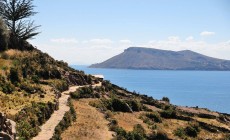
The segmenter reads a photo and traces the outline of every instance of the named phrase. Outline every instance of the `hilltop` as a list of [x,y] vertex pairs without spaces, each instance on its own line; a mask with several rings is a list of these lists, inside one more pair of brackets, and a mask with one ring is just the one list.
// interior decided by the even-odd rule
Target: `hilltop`
[[229,60],[225,60],[209,57],[189,50],[179,51],[174,51],[162,50],[150,48],[135,47],[131,47],[127,49],[124,52],[105,61],[101,63],[91,65],[90,67],[93,68],[108,68],[129,69],[139,69],[160,70],[215,70],[226,71],[230,70],[230,62]]

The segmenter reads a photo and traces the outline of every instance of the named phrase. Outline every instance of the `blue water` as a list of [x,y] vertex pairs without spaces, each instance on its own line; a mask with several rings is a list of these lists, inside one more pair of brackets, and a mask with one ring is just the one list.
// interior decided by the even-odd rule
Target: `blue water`
[[230,71],[172,71],[150,70],[136,70],[114,69],[102,69],[88,68],[85,66],[73,66],[74,68],[85,71],[85,73],[90,74],[103,74],[106,80],[108,80],[115,84],[120,86],[126,88],[131,91],[134,91],[151,96],[156,99],[160,99],[165,96],[170,98],[170,102],[177,105],[188,106],[198,106],[203,108],[207,108],[211,110],[230,114]]

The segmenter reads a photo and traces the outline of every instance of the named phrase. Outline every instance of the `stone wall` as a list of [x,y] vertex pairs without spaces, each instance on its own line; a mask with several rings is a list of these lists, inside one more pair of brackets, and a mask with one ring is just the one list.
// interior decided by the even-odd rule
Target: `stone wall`
[[16,139],[16,123],[13,121],[9,119],[6,119],[8,118],[4,115],[5,114],[0,112],[0,140],[12,140]]

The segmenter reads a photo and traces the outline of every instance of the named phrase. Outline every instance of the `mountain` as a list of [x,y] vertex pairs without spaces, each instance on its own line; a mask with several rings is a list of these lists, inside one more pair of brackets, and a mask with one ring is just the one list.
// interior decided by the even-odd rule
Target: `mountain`
[[219,70],[221,71],[230,70],[230,62],[229,60],[225,60],[209,57],[189,50],[179,51],[174,51],[162,50],[150,48],[135,47],[131,47],[127,49],[124,52],[105,61],[101,63],[91,65],[90,67],[93,68],[108,68],[129,69],[141,69],[162,70]]

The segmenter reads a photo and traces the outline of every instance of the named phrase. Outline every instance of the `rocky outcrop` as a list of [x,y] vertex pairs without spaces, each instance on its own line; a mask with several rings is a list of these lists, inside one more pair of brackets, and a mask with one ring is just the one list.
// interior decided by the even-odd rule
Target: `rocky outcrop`
[[7,117],[2,113],[0,113],[0,140],[12,140],[16,139],[16,123],[13,121],[9,119],[7,119]]

